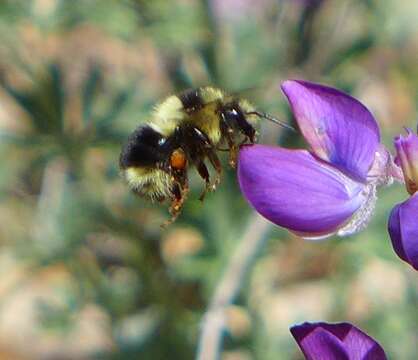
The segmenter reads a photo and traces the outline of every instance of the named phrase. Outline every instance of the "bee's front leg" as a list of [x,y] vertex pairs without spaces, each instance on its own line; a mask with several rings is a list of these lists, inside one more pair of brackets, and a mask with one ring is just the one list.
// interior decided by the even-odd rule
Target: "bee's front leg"
[[230,126],[229,126],[227,122],[224,118],[220,123],[220,127],[222,135],[226,139],[229,150],[229,163],[232,168],[235,168],[237,160],[238,152],[239,149],[237,143],[236,145],[235,137],[235,133],[234,129]]

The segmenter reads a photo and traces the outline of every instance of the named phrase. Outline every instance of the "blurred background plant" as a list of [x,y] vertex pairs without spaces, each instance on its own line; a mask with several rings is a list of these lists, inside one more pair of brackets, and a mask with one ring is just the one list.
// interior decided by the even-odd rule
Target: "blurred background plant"
[[[122,142],[133,129],[148,118],[153,105],[166,96],[188,87],[210,84],[232,91],[256,88],[244,94],[260,108],[292,122],[289,109],[278,89],[279,82],[288,78],[302,78],[323,83],[346,90],[367,104],[381,124],[384,142],[391,147],[392,138],[404,125],[416,128],[418,95],[418,54],[417,3],[391,0],[345,1],[262,0],[256,3],[246,0],[124,0],[118,1],[0,0],[0,242],[0,359],[133,359],[188,359],[194,357],[203,313],[224,268],[254,216],[239,193],[234,172],[226,168],[222,185],[201,204],[198,199],[201,183],[192,176],[192,194],[176,224],[163,231],[159,226],[168,216],[166,207],[150,204],[132,195],[118,175],[118,157]],[[402,185],[382,190],[375,217],[367,230],[351,238],[315,243],[305,242],[278,228],[269,227],[264,245],[236,301],[227,312],[227,330],[222,359],[298,359],[302,358],[288,331],[290,325],[304,320],[351,321],[382,343],[390,359],[416,359],[418,336],[418,285],[415,273],[394,255],[385,227],[390,208],[404,197]],[[297,146],[301,138],[264,122],[261,128],[262,142]]]

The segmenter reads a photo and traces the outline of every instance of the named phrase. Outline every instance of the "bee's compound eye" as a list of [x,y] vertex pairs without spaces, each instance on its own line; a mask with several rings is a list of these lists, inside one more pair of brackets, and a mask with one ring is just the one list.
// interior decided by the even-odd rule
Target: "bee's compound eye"
[[170,160],[170,164],[173,169],[181,170],[185,169],[187,160],[184,152],[182,149],[175,149],[171,155]]

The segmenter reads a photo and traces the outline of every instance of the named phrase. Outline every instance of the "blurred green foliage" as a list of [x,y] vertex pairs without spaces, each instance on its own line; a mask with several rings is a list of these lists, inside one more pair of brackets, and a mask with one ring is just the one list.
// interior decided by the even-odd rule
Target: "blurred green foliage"
[[[119,1],[1,0],[0,5],[0,212],[1,216],[0,291],[0,355],[10,358],[190,359],[194,357],[202,315],[225,266],[244,233],[252,214],[239,192],[234,171],[226,167],[221,187],[202,204],[197,200],[202,183],[192,175],[192,193],[179,220],[165,231],[158,227],[168,216],[166,207],[145,202],[131,194],[119,176],[118,159],[121,144],[135,127],[147,120],[153,105],[168,95],[190,86],[211,84],[233,91],[252,89],[247,96],[260,108],[292,121],[289,109],[277,88],[281,80],[298,77],[331,85],[352,93],[370,107],[381,125],[384,141],[391,148],[391,138],[406,125],[416,127],[418,75],[416,63],[418,40],[416,20],[417,4],[392,0],[344,1],[265,0],[255,3],[244,0],[123,0]],[[272,228],[252,272],[228,318],[228,332],[224,345],[223,359],[298,359],[302,358],[287,329],[294,323],[307,320],[352,321],[379,341],[392,359],[416,359],[418,287],[415,274],[393,254],[386,230],[386,219],[392,206],[406,197],[401,185],[381,190],[376,216],[367,230],[349,239],[334,239],[321,243],[307,243],[278,228]],[[270,124],[261,124],[262,142],[304,146],[297,135],[285,133]]]

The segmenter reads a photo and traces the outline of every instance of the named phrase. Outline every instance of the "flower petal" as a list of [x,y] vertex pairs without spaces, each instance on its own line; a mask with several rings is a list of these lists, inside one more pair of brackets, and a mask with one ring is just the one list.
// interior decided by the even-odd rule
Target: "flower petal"
[[[357,360],[382,360],[386,359],[385,353],[382,347],[372,338],[354,326],[347,323],[342,323],[346,326],[351,328],[349,330],[347,333],[342,340],[343,340],[346,351],[350,354],[350,359]],[[331,326],[336,326],[334,325],[328,325]]]
[[300,336],[298,327],[292,327],[290,330],[297,342],[307,360],[315,360],[319,359],[324,360],[332,360],[336,359],[347,360],[351,359],[345,350],[342,343],[339,339],[323,329],[319,328],[314,329],[306,333],[304,337]]
[[380,138],[378,126],[374,118],[367,108],[356,99],[338,90],[321,85],[302,81],[289,80],[282,83],[282,89],[288,99],[302,133],[316,155],[322,159],[332,164],[356,179],[365,182],[368,171],[372,165]]
[[272,222],[295,232],[303,236],[318,236],[332,233],[347,222],[356,210],[360,208],[365,201],[368,195],[364,193],[365,186],[351,179],[338,170],[326,163],[319,160],[306,150],[292,150],[261,145],[242,146],[239,156],[238,169],[238,178],[242,192],[251,205],[262,215]]
[[338,359],[361,360],[385,360],[386,356],[384,350],[376,341],[354,326],[348,323],[329,324],[320,322],[321,323],[306,323],[292,327],[290,331],[301,348],[307,359],[321,359],[325,360]]
[[418,192],[414,195],[404,202],[395,206],[392,210],[389,218],[388,229],[394,250],[399,257],[411,265],[414,269],[418,270],[418,224],[417,220],[418,208]]
[[418,136],[411,131],[410,129],[406,129],[408,133],[406,137],[400,135],[395,138],[394,143],[397,153],[396,159],[395,160],[402,168],[403,173],[407,190],[411,195],[415,193],[418,189]]

